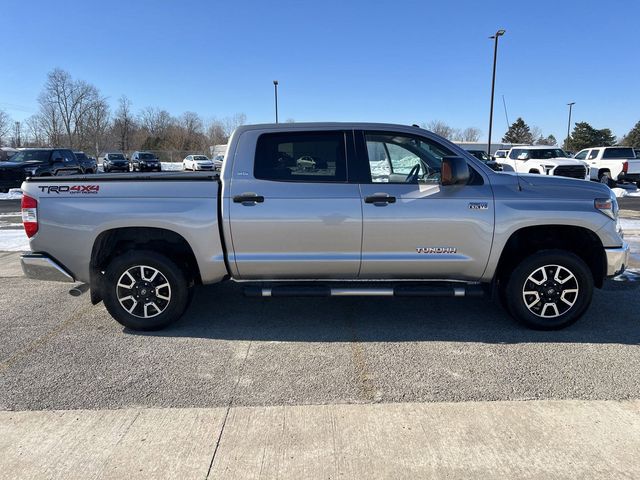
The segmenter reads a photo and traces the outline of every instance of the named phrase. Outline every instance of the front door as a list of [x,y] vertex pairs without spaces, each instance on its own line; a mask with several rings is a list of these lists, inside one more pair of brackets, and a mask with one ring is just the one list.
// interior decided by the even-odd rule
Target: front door
[[[323,132],[307,132],[303,131],[264,133],[254,140],[240,143],[244,145],[257,145],[255,152],[239,151],[235,153],[229,198],[223,200],[229,204],[232,259],[240,279],[288,279],[357,278],[360,262],[362,227],[362,214],[358,184],[348,182],[347,161],[348,151],[354,156],[351,132],[336,130]],[[243,135],[257,135],[257,132],[247,132]]]
[[494,227],[494,204],[492,190],[485,175],[470,165],[472,175],[468,184],[463,186],[441,186],[439,182],[442,157],[454,154],[449,148],[430,138],[394,132],[372,131],[358,133],[361,156],[365,156],[370,172],[370,181],[360,185],[363,211],[363,242],[360,278],[398,278],[478,280],[484,272],[490,253]]

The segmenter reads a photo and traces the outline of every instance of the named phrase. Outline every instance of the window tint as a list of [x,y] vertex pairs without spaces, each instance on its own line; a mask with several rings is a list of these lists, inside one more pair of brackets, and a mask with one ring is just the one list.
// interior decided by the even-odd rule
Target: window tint
[[635,154],[632,148],[624,147],[619,148],[605,148],[602,159],[615,159],[619,158],[626,159],[631,159],[635,158]]
[[576,154],[574,158],[579,160],[583,160],[586,159],[586,158],[588,151],[584,150],[586,151],[578,152],[580,153]]
[[597,157],[599,150],[600,149],[592,149],[588,157],[588,159],[593,159]]
[[392,133],[365,132],[365,136],[372,183],[405,183],[413,169],[418,171],[417,183],[439,183],[442,157],[454,154],[450,150],[435,142],[424,138]]
[[260,136],[257,143],[254,170],[254,176],[258,179],[281,181],[322,182],[347,182],[347,173],[344,132],[289,132],[287,133],[265,134]]

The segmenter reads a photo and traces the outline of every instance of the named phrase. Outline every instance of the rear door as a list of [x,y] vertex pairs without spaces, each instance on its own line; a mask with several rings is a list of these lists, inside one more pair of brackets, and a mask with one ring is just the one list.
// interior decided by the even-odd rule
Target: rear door
[[484,272],[490,253],[494,227],[494,204],[492,190],[487,177],[474,169],[468,185],[442,187],[439,183],[442,157],[454,154],[449,148],[430,138],[402,133],[379,131],[357,132],[358,148],[367,166],[369,180],[361,185],[363,216],[363,236],[361,278],[397,278],[478,280]]
[[358,184],[350,182],[347,164],[354,153],[352,132],[343,130],[313,131],[266,132],[250,130],[243,133],[233,161],[233,169],[227,201],[232,245],[230,259],[240,279],[287,279],[356,278],[360,267],[362,227],[362,211]]

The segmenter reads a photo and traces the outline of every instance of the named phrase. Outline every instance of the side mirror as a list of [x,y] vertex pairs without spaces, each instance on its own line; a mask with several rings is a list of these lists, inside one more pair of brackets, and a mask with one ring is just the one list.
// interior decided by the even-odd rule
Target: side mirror
[[441,173],[441,178],[440,182],[442,186],[461,185],[466,185],[470,177],[469,167],[466,160],[461,157],[447,156],[442,158]]
[[526,161],[530,159],[530,154],[528,153],[520,153],[522,154],[518,155],[517,159],[520,160]]

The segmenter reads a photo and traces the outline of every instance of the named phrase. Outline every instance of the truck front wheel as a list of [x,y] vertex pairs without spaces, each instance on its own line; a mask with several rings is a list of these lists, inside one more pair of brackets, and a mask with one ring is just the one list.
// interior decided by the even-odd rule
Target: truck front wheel
[[117,258],[110,263],[105,272],[103,298],[106,308],[113,318],[124,326],[134,330],[155,330],[160,329],[179,319],[188,305],[190,292],[189,284],[183,271],[165,256],[151,251],[133,251]]
[[512,273],[505,288],[507,309],[513,317],[531,328],[542,330],[557,330],[571,325],[583,315],[591,302],[593,290],[593,277],[590,270],[583,260],[571,252],[560,250],[548,250],[533,254],[521,262]]

